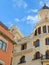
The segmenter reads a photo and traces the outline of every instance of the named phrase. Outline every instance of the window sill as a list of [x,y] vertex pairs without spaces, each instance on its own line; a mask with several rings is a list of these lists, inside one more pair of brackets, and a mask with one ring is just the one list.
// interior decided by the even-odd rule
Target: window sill
[[25,61],[23,62],[17,63],[19,64],[23,64],[27,62]]
[[33,59],[31,60],[37,60],[42,58],[40,57],[41,58]]

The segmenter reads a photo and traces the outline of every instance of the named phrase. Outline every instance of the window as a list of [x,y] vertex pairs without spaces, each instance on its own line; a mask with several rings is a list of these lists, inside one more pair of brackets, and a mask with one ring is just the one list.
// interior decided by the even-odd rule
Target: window
[[0,41],[0,49],[3,49],[1,50],[6,51],[7,45],[7,43],[6,43],[1,40]]
[[27,44],[26,43],[21,46],[21,50],[23,50],[27,48]]
[[2,47],[2,41],[0,39],[0,50]]
[[3,41],[3,45],[2,50],[6,51],[7,44],[4,42]]
[[47,38],[45,39],[46,45],[49,45],[49,38]]
[[37,39],[34,43],[35,48],[36,47],[39,47],[40,45],[40,41],[38,40]]
[[39,27],[38,30],[38,34],[41,34],[41,27]]
[[12,29],[11,31],[13,34],[14,30],[14,29]]
[[0,65],[4,65],[5,64],[1,59],[0,61]]
[[0,63],[0,65],[4,65],[2,64]]
[[46,53],[46,59],[49,59],[49,50],[47,50]]
[[49,32],[49,25],[48,27],[48,34]]
[[46,26],[43,26],[43,33],[46,33]]
[[37,28],[35,31],[35,37],[37,34]]
[[20,59],[20,63],[24,63],[25,61],[25,56],[22,56]]
[[34,58],[35,59],[39,59],[40,57],[40,52],[36,52]]

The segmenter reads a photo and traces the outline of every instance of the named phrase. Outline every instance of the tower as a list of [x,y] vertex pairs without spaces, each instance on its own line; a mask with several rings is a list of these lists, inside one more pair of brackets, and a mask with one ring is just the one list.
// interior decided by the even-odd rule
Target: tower
[[39,20],[45,19],[49,19],[49,8],[45,3],[44,5],[41,9],[38,14]]

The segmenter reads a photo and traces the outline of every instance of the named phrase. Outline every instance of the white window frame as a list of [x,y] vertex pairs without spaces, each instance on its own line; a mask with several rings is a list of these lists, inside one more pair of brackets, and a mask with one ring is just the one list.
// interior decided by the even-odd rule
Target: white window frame
[[0,40],[5,41],[3,42],[7,43],[6,51],[7,51],[8,45],[8,41],[2,37],[0,37]]

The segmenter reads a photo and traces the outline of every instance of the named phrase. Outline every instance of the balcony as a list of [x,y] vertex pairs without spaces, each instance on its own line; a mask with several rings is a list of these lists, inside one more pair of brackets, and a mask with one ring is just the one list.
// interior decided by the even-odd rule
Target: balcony
[[44,55],[42,56],[41,57],[41,61],[43,62],[48,61],[49,63],[49,56]]
[[17,56],[23,54],[29,53],[33,51],[33,48],[29,49],[27,49],[17,52],[15,52],[14,51],[13,56]]

